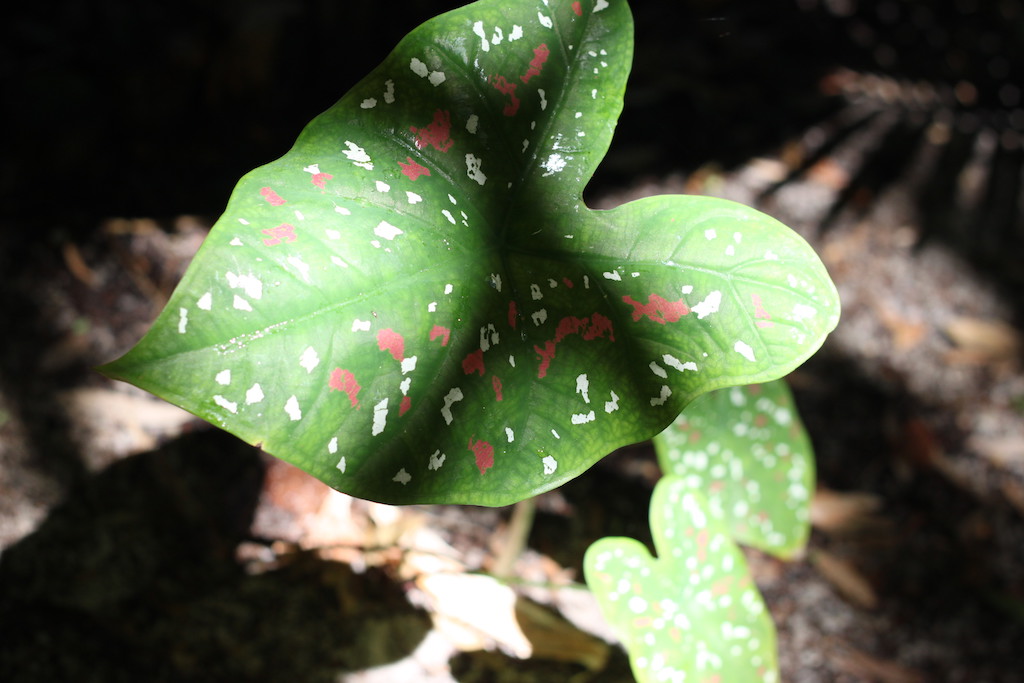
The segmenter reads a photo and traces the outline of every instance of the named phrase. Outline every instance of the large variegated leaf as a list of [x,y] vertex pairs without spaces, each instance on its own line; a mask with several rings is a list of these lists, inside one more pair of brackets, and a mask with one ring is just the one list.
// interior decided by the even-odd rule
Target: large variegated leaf
[[748,208],[714,199],[670,196],[641,200],[611,211],[592,211],[581,201],[582,190],[611,141],[632,56],[632,24],[625,0],[483,0],[429,21],[405,38],[383,64],[307,127],[286,156],[245,176],[169,303],[144,340],[103,372],[150,390],[354,495],[383,501],[505,504],[562,484],[620,445],[648,438],[665,428],[689,400],[710,389],[771,379],[791,370],[816,350],[838,319],[835,287],[808,245],[779,223]]

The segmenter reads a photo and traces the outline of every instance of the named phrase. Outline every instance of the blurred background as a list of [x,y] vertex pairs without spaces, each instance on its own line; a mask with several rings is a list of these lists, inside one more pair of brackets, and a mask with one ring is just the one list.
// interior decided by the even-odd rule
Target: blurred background
[[[494,622],[480,625],[462,654],[433,639],[445,591],[422,580],[430,563],[410,567],[410,542],[443,544],[447,559],[466,570],[489,569],[505,543],[509,511],[435,507],[397,510],[339,498],[288,468],[150,398],[89,370],[129,348],[155,318],[240,176],[286,152],[303,126],[379,63],[406,32],[457,2],[350,3],[324,0],[58,1],[6,10],[0,45],[3,102],[0,165],[0,591],[0,676],[5,680],[303,681],[368,680],[630,680],[624,657],[600,638],[570,625],[570,594],[530,595],[548,611],[519,616],[524,624],[559,618],[566,645],[522,660]],[[585,196],[592,206],[607,207],[651,193],[699,193],[738,199],[781,219],[814,244],[840,288],[845,317],[820,354],[789,378],[817,449],[820,485],[810,552],[788,565],[751,552],[747,557],[778,625],[785,681],[1017,681],[1024,634],[1024,380],[1020,365],[1024,296],[1024,3],[1012,0],[632,0],[637,36],[633,74],[614,142]],[[658,469],[649,448],[639,446],[616,453],[577,481],[540,501],[536,525],[514,573],[524,581],[570,589],[587,543],[607,533],[645,537],[647,502]]]

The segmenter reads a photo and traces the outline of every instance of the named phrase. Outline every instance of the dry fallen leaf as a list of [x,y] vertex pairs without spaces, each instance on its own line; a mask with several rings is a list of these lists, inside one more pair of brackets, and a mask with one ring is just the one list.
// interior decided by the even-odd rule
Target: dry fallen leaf
[[426,606],[433,616],[435,628],[441,632],[461,651],[489,650],[496,646],[509,655],[525,660],[533,654],[533,647],[521,629],[516,617],[516,594],[510,587],[487,575],[473,574],[433,574],[419,577],[415,582],[426,598]]
[[812,563],[823,577],[850,603],[865,609],[873,609],[878,606],[879,600],[874,589],[866,577],[850,562],[840,558],[824,550],[814,550],[810,556]]
[[972,361],[980,363],[1009,361],[1019,357],[1022,348],[1021,335],[1015,328],[1001,321],[967,317],[958,317],[946,324],[944,331],[956,347],[958,353],[953,358],[966,362]]
[[882,508],[882,499],[877,495],[864,492],[838,492],[820,486],[812,499],[810,511],[811,523],[815,528],[828,533],[848,533],[876,527],[885,521],[876,513]]

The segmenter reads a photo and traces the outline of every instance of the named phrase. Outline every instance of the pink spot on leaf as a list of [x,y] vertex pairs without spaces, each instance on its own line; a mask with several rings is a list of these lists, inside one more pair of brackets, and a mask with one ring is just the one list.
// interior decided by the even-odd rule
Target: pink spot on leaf
[[496,401],[503,401],[502,382],[498,376],[494,375],[492,378],[492,386],[495,393]]
[[592,316],[580,318],[573,316],[568,316],[560,320],[556,328],[555,339],[546,341],[543,348],[534,346],[540,360],[538,378],[544,378],[556,351],[556,346],[570,335],[577,334],[585,341],[592,341],[597,339],[606,338],[610,341],[615,342],[612,321],[602,314],[595,312]]
[[474,441],[475,435],[470,438],[468,445],[468,449],[474,454],[476,463],[481,475],[485,474],[486,470],[494,466],[493,447],[488,442],[480,440]]
[[400,361],[404,359],[404,337],[389,328],[378,332],[377,339],[379,349],[389,351],[395,360]]
[[566,287],[570,289],[574,287],[574,283],[567,277],[563,277],[563,279],[562,280]]
[[639,321],[642,317],[646,316],[652,321],[663,325],[669,322],[676,322],[682,317],[689,313],[690,309],[683,300],[669,301],[656,294],[649,294],[648,303],[644,304],[627,295],[623,297],[623,301],[635,307],[632,315],[633,321]]
[[268,236],[263,241],[264,245],[269,247],[274,246],[283,242],[293,242],[297,239],[294,226],[290,224],[282,224],[275,227],[261,230],[261,232]]
[[328,384],[330,389],[343,392],[347,394],[352,406],[358,408],[358,394],[361,388],[354,376],[350,371],[339,368],[335,368],[331,373]]
[[429,338],[431,342],[440,337],[442,340],[441,347],[447,346],[450,338],[450,329],[435,324],[431,330]]
[[510,117],[516,114],[520,105],[520,101],[515,92],[517,85],[509,82],[502,76],[491,77],[490,81],[494,88],[500,92],[510,97],[510,102],[504,107],[503,114]]
[[481,377],[485,375],[485,367],[483,357],[483,352],[480,348],[465,357],[462,362],[462,369],[466,375],[478,372]]
[[447,152],[453,143],[450,137],[451,123],[450,112],[438,109],[434,114],[432,122],[423,128],[410,127],[411,132],[417,133],[416,145],[418,149],[422,149],[429,145],[434,146],[439,152]]
[[580,1],[577,0],[572,3],[572,10],[578,17],[582,17],[582,9]]
[[267,202],[274,206],[281,206],[287,202],[281,197],[270,187],[262,187],[259,194],[264,197]]
[[556,343],[552,340],[548,340],[545,344],[543,349],[535,345],[534,348],[540,359],[540,363],[538,373],[538,378],[542,378],[546,376],[547,371],[555,355],[556,349]]
[[408,396],[403,396],[399,408],[399,416],[404,415],[411,407],[411,398]]
[[519,79],[524,83],[528,83],[532,77],[540,75],[544,64],[550,55],[550,51],[546,44],[542,44],[533,50],[535,56],[531,61],[527,72]]
[[326,173],[320,172],[313,175],[311,179],[312,184],[322,190],[325,189],[325,185],[326,181],[332,179],[333,175]]
[[514,330],[516,329],[518,317],[517,312],[517,307],[515,301],[510,301],[508,309],[508,323],[510,327]]
[[756,294],[752,294],[751,297],[754,308],[754,316],[756,320],[756,325],[760,328],[772,327],[774,324],[771,320],[771,316],[765,309],[760,295]]
[[422,175],[429,176],[431,175],[430,170],[411,159],[411,157],[407,157],[407,162],[397,162],[401,168],[403,174],[407,176],[410,180],[414,181]]

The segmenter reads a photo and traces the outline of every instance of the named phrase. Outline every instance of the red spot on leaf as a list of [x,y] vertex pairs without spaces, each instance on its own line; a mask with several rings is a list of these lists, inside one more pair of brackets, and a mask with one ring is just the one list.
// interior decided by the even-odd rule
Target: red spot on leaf
[[533,50],[535,56],[531,61],[527,72],[519,79],[524,83],[528,83],[532,77],[540,75],[544,64],[550,55],[550,51],[546,44],[542,44]]
[[447,152],[454,142],[450,139],[451,121],[450,112],[438,109],[434,114],[432,122],[423,128],[410,127],[411,132],[417,133],[416,145],[418,149],[422,149],[429,145],[434,146],[439,152]]
[[508,309],[508,323],[510,327],[514,330],[516,329],[518,317],[517,312],[517,307],[515,301],[510,301]]
[[333,175],[326,173],[321,172],[314,174],[311,179],[312,184],[322,190],[325,189],[325,185],[326,181],[332,179]]
[[470,438],[468,445],[468,449],[474,454],[476,463],[481,475],[485,474],[486,470],[494,466],[493,446],[484,440],[474,441],[475,435]]
[[504,107],[503,114],[510,117],[516,114],[520,105],[520,101],[515,92],[517,85],[509,82],[502,76],[491,77],[490,81],[494,88],[500,92],[510,97],[510,102]]
[[611,320],[599,313],[594,313],[591,317],[590,323],[583,335],[584,340],[589,341],[595,339],[607,337],[611,341],[615,341],[614,336],[614,332]]
[[533,347],[540,357],[540,364],[538,372],[538,378],[545,377],[551,361],[554,358],[556,350],[556,342],[552,340],[548,340],[545,344],[543,349],[537,346]]
[[270,187],[262,187],[259,194],[264,197],[265,200],[273,206],[281,206],[287,202],[281,197]]
[[397,162],[401,168],[403,174],[407,176],[410,180],[414,181],[422,175],[429,176],[431,175],[430,170],[416,162],[411,157],[407,157],[406,162]]
[[400,361],[404,359],[404,337],[389,328],[378,332],[377,339],[379,349],[389,351],[395,360]]
[[568,316],[560,320],[556,328],[555,338],[546,342],[543,349],[537,346],[533,347],[541,359],[537,378],[544,378],[555,353],[557,344],[562,342],[568,335],[579,334],[583,340],[588,341],[604,338],[614,342],[614,332],[611,320],[600,313],[595,313],[591,316],[580,318],[573,316]]
[[566,287],[570,289],[574,287],[574,283],[567,277],[563,277],[563,283],[564,283]]
[[447,346],[450,338],[450,330],[442,326],[434,325],[430,333],[429,340],[433,341],[439,337],[442,339],[442,347]]
[[403,396],[403,397],[400,403],[399,412],[400,416],[404,415],[411,407],[411,400],[409,396]]
[[492,376],[492,386],[495,393],[496,401],[503,401],[502,386],[502,382],[499,377],[495,375],[496,376]]
[[485,375],[485,367],[483,357],[483,350],[478,349],[467,355],[462,362],[462,368],[465,374],[471,374],[477,371],[481,377]]
[[642,317],[646,316],[652,321],[663,325],[669,322],[676,322],[682,317],[689,313],[690,309],[683,300],[669,301],[656,294],[649,294],[647,305],[637,301],[627,295],[623,297],[623,301],[635,307],[632,315],[633,321],[639,321]]
[[754,308],[754,316],[757,321],[756,325],[761,328],[771,327],[775,324],[771,321],[771,316],[765,309],[760,295],[756,294],[752,294],[751,297]]
[[572,3],[572,10],[578,17],[582,17],[582,9],[580,1],[577,0]]
[[328,384],[330,389],[343,392],[348,395],[351,405],[358,408],[358,394],[361,388],[354,376],[350,371],[339,368],[335,368],[331,373]]
[[297,239],[294,226],[290,224],[282,224],[271,228],[264,229],[260,231],[268,237],[263,240],[264,245],[269,247],[274,246],[283,242],[293,242]]

